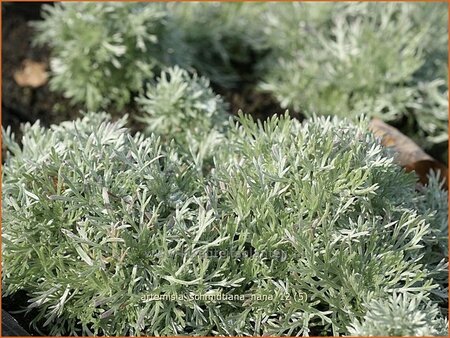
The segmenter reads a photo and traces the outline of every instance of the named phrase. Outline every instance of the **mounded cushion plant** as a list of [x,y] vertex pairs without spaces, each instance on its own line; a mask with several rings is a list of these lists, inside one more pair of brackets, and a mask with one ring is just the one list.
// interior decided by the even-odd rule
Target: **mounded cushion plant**
[[394,4],[378,3],[340,3],[330,4],[290,3],[272,6],[273,11],[267,10],[266,15],[268,45],[272,47],[272,55],[267,58],[261,72],[263,79],[260,88],[273,94],[284,108],[294,109],[308,115],[317,114],[353,117],[363,114],[378,117],[386,121],[400,122],[407,119],[407,134],[420,139],[420,143],[425,146],[446,141],[448,137],[448,120],[447,39],[447,5],[437,3],[398,3]]
[[[436,207],[447,203],[446,193],[440,190],[437,176],[432,177],[430,186],[421,193],[415,193],[415,178],[394,164],[391,155],[384,150],[367,130],[365,121],[356,126],[337,119],[314,118],[304,125],[285,117],[258,126],[248,118],[240,119],[241,125],[232,130],[221,157],[217,157],[216,170],[220,189],[219,204],[229,227],[242,236],[252,238],[252,246],[258,251],[267,252],[276,249],[285,253],[287,259],[280,263],[257,261],[251,271],[259,271],[250,290],[263,290],[275,294],[281,290],[291,293],[293,299],[298,292],[306,292],[309,301],[297,303],[280,300],[264,304],[259,311],[261,317],[256,334],[287,335],[302,334],[349,334],[349,324],[370,309],[366,304],[372,301],[383,302],[391,297],[394,291],[403,293],[407,303],[418,292],[439,291],[440,299],[446,299],[446,270],[447,224],[442,222],[448,215],[447,208]],[[434,315],[425,320],[431,334],[442,334],[442,327],[430,329],[437,321]],[[378,320],[393,331],[397,324],[387,314]],[[400,316],[399,321],[405,326],[412,324],[409,316]],[[433,242],[436,246],[433,260],[428,254]],[[441,281],[435,290],[432,278]],[[402,330],[404,335],[422,332]],[[424,191],[429,200],[422,199]],[[432,303],[425,296],[423,302]]]
[[386,300],[374,300],[367,304],[368,310],[362,322],[355,320],[349,330],[351,336],[430,336],[437,335],[444,336],[448,335],[448,322],[439,316],[439,311],[438,307],[422,294],[411,295],[409,294],[394,294]]
[[[76,334],[75,327],[81,328],[83,333],[126,334],[142,332],[142,308],[135,314],[141,291],[148,290],[165,275],[174,275],[169,270],[177,265],[169,262],[159,261],[163,264],[149,275],[139,266],[155,258],[147,256],[152,249],[163,253],[174,245],[167,232],[176,220],[192,217],[191,205],[196,204],[195,195],[204,190],[195,179],[195,173],[177,160],[177,154],[163,151],[157,137],[144,138],[140,133],[132,137],[124,127],[125,119],[110,123],[106,114],[90,114],[81,120],[64,123],[47,131],[38,124],[24,126],[23,150],[11,140],[6,142],[14,156],[8,159],[3,171],[3,264],[4,290],[6,294],[22,289],[29,291],[32,297],[30,308],[39,307],[40,313],[32,323],[50,327],[50,334]],[[161,317],[156,326],[163,326],[165,318]]]
[[[387,309],[384,317],[373,319],[380,304],[387,302],[403,308],[402,299],[420,299],[420,304],[437,304],[445,298],[445,282],[433,281],[445,272],[445,251],[435,249],[432,262],[425,258],[431,253],[423,246],[432,241],[438,249],[445,247],[444,221],[447,210],[435,204],[441,194],[436,176],[424,193],[415,191],[415,178],[394,164],[392,158],[366,130],[365,121],[355,124],[335,119],[314,118],[304,125],[287,117],[273,118],[262,126],[243,116],[227,133],[226,142],[214,152],[215,166],[206,180],[180,157],[170,144],[161,144],[155,136],[130,135],[123,127],[125,120],[111,122],[105,114],[88,114],[84,119],[45,129],[37,125],[25,125],[22,149],[7,132],[4,138],[10,152],[3,169],[3,288],[5,296],[23,289],[30,295],[30,308],[36,308],[39,314],[32,323],[54,334],[159,335],[189,334],[208,335],[290,335],[349,334],[353,332],[374,332],[366,321],[379,321],[392,332],[398,333]],[[430,305],[434,311],[425,316],[412,317],[409,310],[398,320],[424,328],[412,332],[438,333],[444,320],[436,305]],[[150,299],[152,295],[173,295],[173,299]],[[198,299],[201,294],[221,299]],[[423,200],[425,193],[436,197]]]
[[215,94],[211,88],[209,80],[205,77],[192,74],[176,66],[164,70],[158,78],[147,85],[146,91],[136,99],[142,113],[137,118],[144,126],[146,134],[156,134],[168,143],[173,140],[180,152],[188,155],[187,160],[192,159],[197,167],[201,168],[205,161],[210,164],[213,152],[223,139],[223,134],[227,126],[228,118],[228,106],[219,95]]
[[123,3],[95,2],[93,3],[64,3],[45,6],[43,12],[44,20],[33,23],[37,33],[35,40],[37,43],[50,45],[52,52],[50,67],[52,75],[50,85],[53,90],[60,91],[74,102],[82,104],[90,111],[113,104],[120,107],[129,102],[134,92],[142,91],[144,81],[154,78],[154,69],[163,66],[177,64],[183,65],[186,61],[180,36],[173,30],[163,4]]

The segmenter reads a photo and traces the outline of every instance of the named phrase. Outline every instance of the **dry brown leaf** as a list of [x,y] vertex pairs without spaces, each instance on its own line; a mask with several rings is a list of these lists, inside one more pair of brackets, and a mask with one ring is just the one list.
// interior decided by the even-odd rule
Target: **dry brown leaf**
[[47,82],[48,78],[48,74],[46,71],[46,64],[41,62],[32,61],[32,60],[27,59],[23,61],[22,66],[20,70],[15,71],[14,75],[14,79],[19,86],[24,87],[29,86],[35,88],[39,87],[43,85]]
[[390,126],[379,119],[374,118],[370,123],[369,128],[377,137],[381,137],[381,142],[384,146],[393,148],[396,152],[395,160],[408,171],[415,171],[419,178],[421,184],[427,184],[428,180],[427,176],[430,170],[440,171],[440,176],[444,178],[444,184],[446,189],[448,189],[448,171],[447,167],[423,151],[417,144],[394,127]]

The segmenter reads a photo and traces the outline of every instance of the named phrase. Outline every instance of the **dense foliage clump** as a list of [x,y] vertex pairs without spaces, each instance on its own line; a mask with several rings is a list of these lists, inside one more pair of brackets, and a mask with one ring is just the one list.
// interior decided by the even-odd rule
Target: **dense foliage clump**
[[[283,324],[259,333],[277,334],[311,334],[318,327],[329,334],[348,334],[346,328],[350,321],[366,311],[365,303],[373,300],[380,301],[389,297],[395,289],[400,292],[433,291],[430,277],[441,280],[438,295],[446,300],[445,248],[447,241],[447,229],[441,221],[447,218],[447,209],[437,207],[436,202],[446,204],[445,192],[441,193],[435,176],[427,193],[436,195],[427,201],[415,193],[414,177],[404,173],[365,130],[364,123],[358,126],[337,120],[314,119],[304,125],[288,119],[276,119],[260,126],[244,118],[241,126],[232,131],[224,154],[217,162],[217,176],[222,188],[219,200],[221,208],[233,216],[228,222],[236,224],[235,231],[253,235],[255,249],[261,251],[280,250],[288,256],[282,264],[261,263],[259,276],[254,283],[256,289],[273,289],[265,278],[276,278],[289,286],[294,299],[297,292],[305,292],[310,300],[307,304],[271,302],[284,324],[289,322],[289,331]],[[440,249],[435,248],[433,258],[425,256],[433,241]],[[404,317],[404,326],[410,325],[409,321]],[[394,321],[385,326],[395,327]],[[433,217],[428,213],[433,208]]]
[[121,107],[130,101],[133,92],[139,92],[145,80],[153,78],[155,68],[170,64],[183,64],[182,43],[170,28],[170,22],[162,4],[127,3],[64,3],[46,6],[43,13],[45,20],[36,22],[34,25],[38,33],[36,42],[48,44],[52,49],[51,69],[52,73],[51,88],[60,91],[74,102],[84,104],[89,110],[114,104]]
[[[29,297],[28,310],[37,314],[30,323],[37,330],[50,335],[247,335],[445,335],[447,330],[448,278],[448,198],[440,176],[431,172],[427,186],[418,185],[415,173],[406,173],[368,129],[368,118],[377,117],[395,123],[406,121],[404,129],[425,146],[448,140],[447,11],[445,4],[305,3],[170,3],[67,3],[44,7],[44,20],[36,23],[36,42],[51,46],[51,86],[88,110],[81,119],[45,128],[38,123],[22,125],[23,138],[17,141],[9,128],[2,137],[8,153],[2,170],[2,287],[4,297],[23,290]],[[302,123],[286,114],[261,122],[241,113],[231,118],[226,100],[243,88],[259,95],[272,95],[283,109],[289,108],[305,119]],[[116,120],[99,109],[118,111],[130,106],[137,131],[128,129],[126,116]]]
[[[45,327],[49,325],[51,334],[74,334],[77,326],[85,335],[93,332],[113,335],[142,332],[143,307],[136,307],[140,300],[140,293],[153,290],[165,277],[176,273],[170,270],[176,266],[169,256],[150,263],[156,258],[148,254],[153,250],[163,252],[172,246],[168,231],[175,221],[192,217],[190,207],[197,203],[195,196],[204,189],[195,182],[195,173],[177,160],[177,153],[163,151],[157,137],[130,136],[123,127],[125,120],[110,122],[105,114],[90,114],[81,120],[62,124],[47,131],[37,124],[24,127],[23,149],[13,142],[7,142],[14,156],[9,159],[3,171],[3,290],[7,294],[23,288],[32,296],[30,308],[39,307],[40,313],[33,321]],[[155,335],[164,321],[163,315],[155,327]],[[154,266],[149,274],[141,265]]]
[[350,336],[444,336],[448,335],[448,323],[439,316],[439,310],[436,305],[431,302],[423,294],[411,295],[407,293],[403,294],[394,294],[386,300],[375,300],[370,302],[367,306],[368,310],[362,323],[355,319],[349,330]]
[[305,116],[320,115],[337,115],[353,119],[361,113],[397,123],[407,120],[405,131],[426,146],[444,142],[448,139],[447,20],[447,5],[437,3],[392,4],[380,3],[271,3],[176,3],[169,4],[153,3],[87,3],[83,4],[64,4],[46,8],[44,21],[36,23],[38,34],[37,41],[49,44],[52,50],[52,75],[51,86],[89,109],[129,103],[131,97],[145,88],[145,82],[158,76],[163,67],[176,65],[209,78],[216,87],[240,89],[246,86],[272,94],[283,108],[293,109]]
[[[125,119],[111,122],[106,114],[89,114],[82,119],[45,129],[37,125],[25,125],[21,148],[6,131],[4,138],[10,152],[3,169],[3,288],[5,296],[23,289],[31,296],[30,308],[39,311],[33,324],[57,335],[79,334],[134,335],[290,335],[349,334],[353,332],[373,332],[379,320],[390,333],[439,333],[445,318],[436,305],[446,300],[446,282],[437,278],[446,273],[444,242],[446,211],[435,204],[444,195],[435,181],[423,192],[415,191],[415,178],[393,163],[393,159],[367,131],[364,120],[356,124],[336,119],[315,118],[304,124],[285,116],[259,124],[244,116],[226,132],[223,145],[214,151],[214,165],[206,178],[180,156],[174,143],[161,142],[155,136],[131,135],[124,127]],[[402,297],[420,298],[416,305],[428,315],[412,317]],[[413,323],[411,331],[396,331],[398,322],[403,327]],[[379,307],[387,302],[391,305],[379,316]],[[423,246],[427,243],[436,243],[432,253]],[[390,310],[398,312],[398,321],[392,321]],[[426,193],[436,197],[421,201]],[[423,258],[433,253],[433,261]],[[159,299],[150,297],[176,297]]]
[[273,58],[270,58],[261,88],[274,93],[283,107],[300,110],[308,115],[314,113],[349,117],[364,114],[396,122],[407,116],[411,129],[415,120],[419,126],[420,134],[433,144],[447,140],[448,85],[447,80],[447,7],[443,4],[391,4],[371,3],[349,4],[307,4],[293,3],[273,7],[274,11],[268,13],[269,45],[275,46]]
[[196,74],[191,75],[185,70],[175,67],[163,71],[157,81],[148,85],[145,93],[138,97],[137,101],[143,114],[137,119],[144,124],[146,133],[159,135],[167,141],[174,140],[182,152],[195,155],[196,164],[201,167],[205,159],[210,159],[215,148],[223,138],[223,134],[228,120],[227,105],[220,96],[214,93],[207,78],[200,77]]

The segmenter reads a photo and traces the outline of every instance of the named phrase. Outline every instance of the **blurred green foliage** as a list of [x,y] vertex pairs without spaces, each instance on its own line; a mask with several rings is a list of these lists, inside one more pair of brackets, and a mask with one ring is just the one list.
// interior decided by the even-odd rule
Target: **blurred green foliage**
[[272,56],[268,58],[262,71],[263,80],[261,88],[274,94],[278,99],[282,107],[300,110],[304,115],[319,114],[353,117],[363,114],[401,125],[407,124],[406,132],[415,138],[422,138],[421,146],[444,142],[448,139],[447,22],[447,5],[440,3],[336,3],[330,4],[290,3],[273,5],[272,10],[267,12],[269,46],[274,47]]
[[448,140],[447,7],[444,3],[174,3],[167,4],[155,3],[94,3],[68,4],[46,7],[45,20],[36,23],[38,42],[47,43],[53,48],[51,87],[92,110],[113,104],[121,107],[138,93],[142,93],[146,81],[154,79],[164,67],[176,65],[209,78],[215,86],[223,88],[241,88],[245,85],[257,85],[260,90],[273,94],[283,108],[292,109],[305,115],[336,115],[353,118],[362,114],[372,117],[378,117],[395,124],[425,147]]

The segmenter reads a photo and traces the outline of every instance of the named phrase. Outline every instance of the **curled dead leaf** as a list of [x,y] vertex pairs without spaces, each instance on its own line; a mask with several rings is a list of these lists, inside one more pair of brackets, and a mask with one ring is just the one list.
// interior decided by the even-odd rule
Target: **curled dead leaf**
[[27,86],[35,88],[39,87],[43,85],[47,82],[48,78],[48,74],[46,70],[46,64],[42,62],[38,62],[31,60],[27,59],[22,62],[22,69],[15,71],[14,75],[14,79],[19,86],[23,87],[27,87]]
[[370,130],[378,137],[380,137],[382,145],[393,148],[396,152],[395,160],[409,172],[414,171],[419,178],[420,183],[424,185],[428,183],[428,175],[430,170],[439,171],[440,175],[443,179],[445,188],[448,189],[448,168],[444,165],[423,151],[417,144],[394,127],[390,126],[379,119],[373,118],[369,125]]

